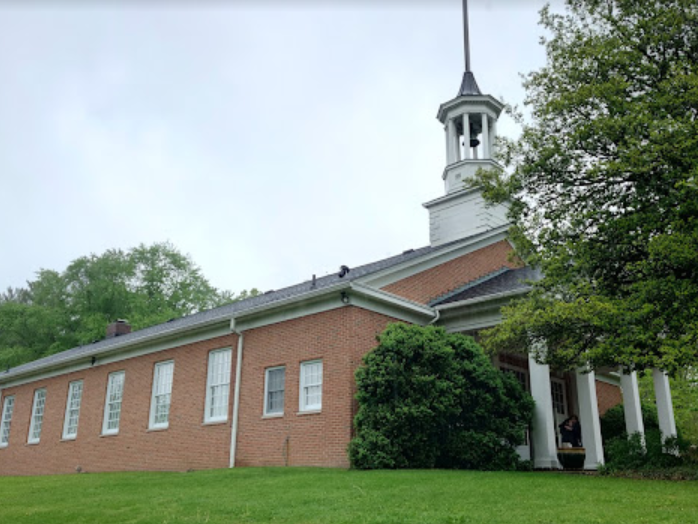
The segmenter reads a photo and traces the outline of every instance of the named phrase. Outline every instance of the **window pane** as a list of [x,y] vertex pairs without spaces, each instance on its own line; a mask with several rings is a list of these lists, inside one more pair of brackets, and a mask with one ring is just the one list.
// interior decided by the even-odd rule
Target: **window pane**
[[209,355],[209,364],[207,385],[205,421],[218,420],[223,420],[227,419],[228,414],[232,353],[231,349],[213,351]]
[[2,418],[0,424],[0,445],[4,446],[9,443],[10,428],[12,417],[14,405],[14,396],[9,396],[5,398],[3,409]]
[[283,413],[284,403],[285,381],[285,367],[268,369],[266,373],[266,388],[267,396],[265,402],[265,414],[274,414]]
[[29,434],[29,442],[34,443],[39,442],[41,434],[46,396],[46,389],[40,389],[35,392]]
[[109,375],[107,397],[105,407],[105,419],[103,429],[103,433],[114,433],[118,432],[119,426],[123,392],[124,379],[125,375],[124,372],[117,372]]
[[66,410],[66,417],[64,427],[64,432],[63,437],[68,438],[76,436],[78,427],[80,407],[83,388],[83,383],[81,381],[71,383],[69,387],[68,403]]
[[173,379],[174,362],[157,363],[154,370],[154,374],[150,427],[166,427],[169,421],[169,417]]
[[322,362],[320,361],[301,363],[301,410],[320,410],[322,403]]

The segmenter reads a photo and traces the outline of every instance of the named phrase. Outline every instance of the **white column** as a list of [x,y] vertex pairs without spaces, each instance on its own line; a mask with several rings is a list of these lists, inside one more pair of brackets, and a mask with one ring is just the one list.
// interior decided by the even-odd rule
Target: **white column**
[[653,369],[653,378],[657,409],[658,418],[660,430],[662,434],[662,439],[670,437],[675,437],[677,434],[668,375],[664,372],[657,369]]
[[495,141],[496,143],[497,132],[496,128],[497,124],[497,120],[495,117],[492,121],[492,124],[490,128],[490,158],[494,158],[496,151],[496,146]]
[[451,161],[451,143],[450,138],[449,127],[448,122],[444,127],[445,136],[446,154],[446,165],[450,165]]
[[447,122],[447,165],[451,165],[457,161],[457,139],[458,139],[455,126],[455,122],[452,119]]
[[595,372],[583,373],[579,369],[576,373],[577,396],[580,410],[579,416],[580,420],[582,437],[582,442],[586,455],[584,469],[591,470],[596,470],[599,464],[604,464],[603,448],[600,425],[596,387]]
[[537,363],[532,355],[529,355],[529,373],[531,394],[535,402],[533,425],[531,436],[534,468],[559,469],[560,465],[557,456],[557,449],[555,437],[555,426],[552,403],[549,366]]
[[486,159],[490,158],[490,139],[489,122],[489,118],[485,112],[482,115],[482,158]]
[[462,117],[464,134],[464,145],[463,149],[464,153],[464,159],[471,159],[470,148],[470,123],[469,114],[465,113]]
[[629,436],[635,433],[640,433],[643,441],[645,432],[641,409],[641,404],[637,377],[637,373],[633,371],[629,374],[625,374],[622,369],[619,371],[620,375],[623,400],[624,412],[626,431]]

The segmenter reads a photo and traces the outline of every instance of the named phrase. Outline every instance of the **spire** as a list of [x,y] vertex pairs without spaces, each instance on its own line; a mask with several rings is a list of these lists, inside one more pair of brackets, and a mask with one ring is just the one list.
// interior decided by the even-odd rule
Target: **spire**
[[465,69],[460,89],[457,96],[478,95],[482,95],[473,73],[470,69],[470,56],[469,33],[468,7],[467,0],[463,0],[463,15],[464,37],[464,47]]

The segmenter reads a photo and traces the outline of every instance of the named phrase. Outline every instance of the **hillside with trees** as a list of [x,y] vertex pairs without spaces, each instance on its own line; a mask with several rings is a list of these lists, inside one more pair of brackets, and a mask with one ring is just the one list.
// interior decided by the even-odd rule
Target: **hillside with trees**
[[127,250],[111,249],[99,255],[92,254],[75,259],[62,271],[43,269],[24,288],[10,288],[0,295],[0,369],[4,369],[104,338],[106,325],[119,319],[127,319],[135,330],[140,329],[258,294],[256,288],[239,294],[218,290],[210,284],[190,257],[181,253],[171,243],[156,243],[149,246],[143,245]]

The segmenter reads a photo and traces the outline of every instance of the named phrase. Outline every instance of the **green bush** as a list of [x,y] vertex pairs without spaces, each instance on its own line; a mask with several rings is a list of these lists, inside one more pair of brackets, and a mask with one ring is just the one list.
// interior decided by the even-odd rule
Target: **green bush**
[[662,442],[661,432],[656,428],[645,432],[644,447],[642,437],[638,432],[628,437],[622,435],[612,439],[606,444],[607,461],[600,473],[621,476],[628,476],[648,478],[679,479],[693,480],[698,478],[698,462],[692,453],[692,449],[680,437],[668,438]]
[[353,467],[362,469],[407,468],[516,469],[519,461],[514,447],[522,443],[533,413],[533,400],[520,386],[514,377],[498,371],[471,337],[458,334],[449,334],[441,328],[391,324],[378,338],[379,345],[364,357],[364,365],[356,371],[358,412],[355,418],[356,437],[349,444],[349,455]]
[[[615,438],[627,436],[625,423],[624,408],[623,404],[619,404],[606,411],[600,419],[602,437],[604,442],[608,443]],[[645,431],[659,431],[659,426],[656,405],[642,402],[641,409]]]

